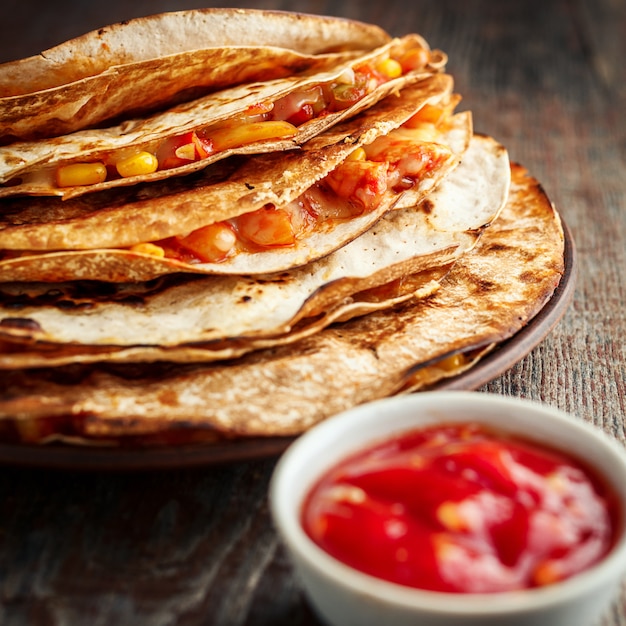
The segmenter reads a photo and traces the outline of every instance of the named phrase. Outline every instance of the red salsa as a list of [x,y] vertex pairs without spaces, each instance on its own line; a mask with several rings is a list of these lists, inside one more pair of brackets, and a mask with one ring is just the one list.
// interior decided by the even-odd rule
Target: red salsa
[[517,438],[513,439],[471,423],[429,427],[381,443],[347,458],[324,475],[307,496],[302,513],[303,527],[312,540],[337,559],[370,575],[403,585],[430,590],[461,593],[497,592],[536,587],[562,580],[594,564],[605,555],[612,545],[615,523],[610,496],[602,482],[577,461],[567,455]]

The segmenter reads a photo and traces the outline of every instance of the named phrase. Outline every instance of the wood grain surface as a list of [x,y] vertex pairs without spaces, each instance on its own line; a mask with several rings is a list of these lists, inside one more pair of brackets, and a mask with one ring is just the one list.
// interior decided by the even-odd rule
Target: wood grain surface
[[[484,387],[486,391],[541,400],[596,424],[626,444],[626,356],[625,352],[626,262],[626,70],[626,3],[621,0],[437,0],[386,0],[382,2],[295,0],[291,1],[219,3],[215,5],[294,10],[356,18],[379,24],[396,36],[415,31],[449,54],[449,66],[465,108],[473,110],[476,130],[493,135],[508,147],[511,159],[523,164],[539,179],[572,231],[579,259],[576,293],[568,312],[547,338],[522,361]],[[276,458],[193,469],[124,473],[56,471],[5,466],[0,468],[0,623],[4,626],[145,625],[300,626],[318,623],[308,607],[270,521],[267,505],[267,486]],[[35,54],[70,37],[119,20],[169,10],[207,6],[201,2],[142,0],[89,3],[82,0],[46,2],[4,0],[0,9],[0,62]],[[602,622],[602,626],[626,626],[626,590]]]

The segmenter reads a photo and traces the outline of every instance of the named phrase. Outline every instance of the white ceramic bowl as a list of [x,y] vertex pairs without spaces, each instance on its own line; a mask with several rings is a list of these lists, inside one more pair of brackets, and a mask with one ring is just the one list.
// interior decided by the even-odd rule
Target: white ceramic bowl
[[[626,450],[598,428],[545,405],[486,393],[454,392],[428,392],[399,396],[359,406],[318,425],[295,441],[278,462],[270,486],[270,503],[273,519],[312,606],[324,621],[335,626],[392,626],[424,624],[436,626],[484,626],[498,624],[514,626],[590,626],[610,604],[626,571]],[[619,500],[621,519],[618,540],[610,553],[597,565],[564,581],[536,589],[492,594],[457,594],[425,591],[401,586],[366,575],[336,560],[316,545],[305,533],[299,521],[303,498],[320,475],[348,455],[382,439],[426,424],[472,420],[558,448],[586,461],[608,480]]]

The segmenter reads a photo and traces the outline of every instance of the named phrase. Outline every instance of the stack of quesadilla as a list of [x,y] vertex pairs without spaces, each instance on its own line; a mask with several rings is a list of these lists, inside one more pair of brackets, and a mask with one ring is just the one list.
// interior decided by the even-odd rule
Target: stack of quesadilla
[[0,395],[0,435],[14,442],[109,445],[202,442],[242,437],[295,436],[322,419],[356,404],[392,394],[423,389],[463,371],[527,323],[552,295],[563,271],[563,233],[558,215],[536,181],[510,162],[505,147],[491,137],[474,133],[471,112],[458,110],[461,99],[446,68],[447,57],[415,33],[395,39],[376,26],[332,18],[277,12],[212,9],[164,14],[101,29],[35,57],[0,66],[0,364],[5,382]]

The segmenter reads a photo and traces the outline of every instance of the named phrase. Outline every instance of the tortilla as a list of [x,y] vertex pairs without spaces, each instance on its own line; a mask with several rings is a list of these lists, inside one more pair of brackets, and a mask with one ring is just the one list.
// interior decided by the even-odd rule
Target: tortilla
[[[0,281],[41,281],[94,280],[120,282],[152,280],[158,276],[185,271],[200,274],[263,274],[287,270],[322,258],[360,235],[395,205],[406,189],[388,187],[374,205],[347,219],[319,221],[317,227],[305,229],[290,245],[246,248],[215,262],[205,259],[188,259],[157,255],[132,247],[147,242],[158,243],[158,251],[167,250],[167,238],[184,236],[209,225],[235,219],[271,207],[282,209],[295,201],[342,164],[360,146],[373,146],[376,139],[386,136],[412,116],[427,102],[435,102],[448,94],[451,83],[444,74],[426,84],[406,88],[398,95],[385,99],[359,116],[311,140],[300,150],[282,154],[258,155],[247,160],[224,180],[214,183],[215,170],[209,169],[192,180],[188,178],[126,190],[113,190],[106,196],[100,194],[62,201],[51,199],[5,199],[0,217],[0,247],[6,250],[0,260]],[[438,160],[415,180],[407,205],[416,205],[455,168],[468,147],[472,131],[470,113],[462,112],[438,129],[433,128],[434,142],[422,142],[419,133],[414,143],[419,151],[426,150]],[[7,250],[17,250],[17,256]]]
[[0,396],[0,417],[21,433],[65,433],[82,438],[84,442],[155,434],[206,431],[228,437],[295,436],[327,417],[361,403],[403,392],[420,384],[415,374],[420,368],[461,353],[469,353],[471,359],[515,334],[541,310],[556,288],[564,269],[564,238],[559,216],[538,182],[520,166],[513,165],[511,191],[506,206],[470,253],[463,255],[433,297],[331,326],[294,344],[255,352],[231,362],[182,366],[170,363],[129,365],[95,364],[33,370],[7,370]]
[[[372,88],[364,86],[359,100],[341,105],[338,109],[324,110],[311,119],[282,127],[277,137],[256,139],[254,134],[241,145],[227,138],[224,147],[212,148],[212,137],[226,125],[245,125],[262,111],[280,111],[274,104],[322,85],[350,85],[355,78],[355,69],[376,64],[390,56],[400,58],[410,50],[423,49],[423,40],[417,35],[411,34],[394,40],[370,52],[321,72],[290,76],[264,82],[253,82],[212,93],[199,99],[189,100],[146,117],[130,119],[126,117],[116,126],[83,130],[61,136],[33,141],[14,142],[0,148],[0,197],[26,194],[68,197],[141,182],[160,180],[176,175],[194,172],[233,154],[250,154],[293,149],[337,123],[358,113],[405,86],[422,80],[440,69],[442,63],[437,59],[434,65],[419,66],[397,77],[385,77]],[[141,150],[157,156],[169,140],[183,136],[193,131],[207,136],[202,158],[197,157],[195,145],[191,158],[177,159],[171,167],[165,165],[168,159],[162,158],[156,171],[119,176],[106,173],[106,180],[92,184],[69,183],[60,187],[57,181],[57,168],[76,163],[99,163],[113,171],[117,162]]]
[[32,57],[0,65],[0,143],[62,135],[121,116],[132,116],[196,97],[206,92],[252,81],[267,80],[331,67],[343,59],[383,45],[390,40],[390,36],[377,26],[349,20],[288,12],[232,9],[202,9],[166,13],[132,20],[99,29],[66,42]]
[[[244,275],[206,277],[193,279],[177,277],[149,283],[107,285],[88,283],[54,284],[10,283],[0,287],[0,339],[23,338],[51,343],[96,346],[150,346],[142,358],[180,360],[229,358],[255,348],[287,341],[318,331],[335,320],[366,313],[414,296],[445,275],[449,264],[474,246],[482,229],[496,218],[507,198],[510,176],[508,154],[501,144],[486,136],[474,137],[463,161],[420,206],[393,211],[366,232],[324,258],[289,271],[257,277]],[[372,299],[362,292],[405,279],[384,297]],[[157,349],[170,348],[193,343],[197,349],[161,352]],[[424,280],[424,271],[445,270]],[[133,359],[141,358],[142,350],[130,350]],[[200,350],[199,342],[217,342]],[[409,280],[410,275],[422,275],[415,283]]]
[[[255,350],[289,344],[311,335],[335,322],[346,320],[390,307],[407,300],[428,297],[438,289],[441,281],[453,266],[456,256],[452,247],[434,266],[391,280],[398,272],[399,267],[389,273],[368,277],[368,283],[376,286],[356,292],[356,280],[346,280],[322,290],[307,302],[293,322],[272,333],[178,344],[172,346],[91,344],[74,342],[64,343],[29,339],[27,335],[39,329],[22,318],[7,319],[7,326],[19,332],[0,340],[0,369],[31,368],[62,365],[72,363],[115,362],[155,362],[164,360],[177,363],[212,362],[236,358]],[[65,286],[63,292],[76,299],[76,291]],[[430,264],[421,258],[414,264],[416,268]],[[408,272],[411,266],[405,263],[403,269]],[[350,294],[340,300],[340,292]],[[326,301],[329,307],[326,311],[321,308]],[[387,278],[389,282],[375,285]]]

